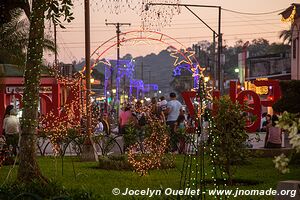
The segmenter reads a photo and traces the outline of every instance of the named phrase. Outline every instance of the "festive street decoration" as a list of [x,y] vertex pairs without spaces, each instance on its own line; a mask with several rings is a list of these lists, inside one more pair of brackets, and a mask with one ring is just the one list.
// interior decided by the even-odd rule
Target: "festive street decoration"
[[126,77],[125,78],[129,79],[129,81],[133,79],[134,71],[134,69],[135,65],[133,60],[111,60],[105,59],[105,63],[103,60],[99,62],[103,62],[101,63],[105,64],[105,71],[104,76],[105,74],[104,91],[104,95],[107,99],[108,85],[112,90],[111,80],[112,73],[115,73],[116,75],[116,99],[120,99],[119,98],[120,85],[122,78]]
[[[80,82],[77,78],[77,82],[74,81],[73,84],[69,84],[65,85],[69,88],[69,95],[66,102],[60,110],[52,110],[41,117],[42,130],[45,134],[50,140],[53,146],[53,150],[55,155],[57,155],[61,153],[60,143],[68,136],[68,131],[71,129],[75,130],[79,133],[81,132],[80,128],[81,126],[80,122],[80,118],[82,115],[82,106],[83,106],[80,102]],[[60,78],[61,82],[67,81],[61,77]]]
[[297,13],[297,9],[295,5],[294,4],[291,14],[287,17],[282,16],[281,21],[284,22],[289,22],[294,23],[295,17]]
[[[213,187],[216,189],[224,188],[226,185],[217,180],[224,179],[224,173],[222,169],[218,169],[216,163],[214,163],[214,159],[217,155],[213,145],[209,149],[207,143],[209,141],[213,144],[216,142],[216,138],[209,127],[213,127],[212,117],[209,112],[209,107],[212,95],[207,93],[207,82],[204,81],[203,69],[198,65],[197,65],[199,73],[198,86],[199,87],[195,88],[196,92],[191,92],[192,96],[187,95],[190,93],[183,94],[184,99],[189,102],[188,104],[190,111],[195,110],[193,117],[196,125],[194,134],[189,135],[189,140],[186,148],[186,152],[182,169],[180,184],[180,189],[189,188],[194,188],[200,190],[200,195],[191,197],[193,199],[206,199],[206,195],[208,180],[210,178],[213,182]],[[208,156],[212,157],[209,164],[204,158]],[[224,196],[215,196],[215,198],[222,199]],[[207,169],[210,164],[211,169],[209,173]],[[206,123],[207,125],[206,127],[202,126]]]
[[155,30],[159,30],[164,27],[171,24],[173,16],[176,15],[180,14],[181,10],[179,6],[161,6],[157,5],[153,6],[148,4],[155,3],[161,3],[178,4],[182,1],[178,0],[167,0],[169,1],[161,0],[142,0],[142,4],[140,16],[141,16],[142,24],[142,29],[146,30],[149,29]]
[[156,84],[145,84],[144,87],[143,93],[144,91],[144,93],[149,92],[152,90],[154,91],[158,91],[158,85]]
[[[204,127],[201,125],[208,119],[208,128],[212,126],[212,118],[207,111],[210,107],[212,96],[210,87],[206,81],[204,81],[204,68],[201,67],[194,56],[193,52],[185,48],[179,41],[164,34],[154,31],[138,30],[140,31],[131,31],[119,34],[121,39],[119,43],[115,43],[116,36],[110,39],[99,46],[92,55],[96,61],[96,63],[100,61],[107,52],[112,48],[122,43],[126,43],[139,40],[151,40],[160,42],[167,45],[171,56],[175,58],[174,65],[176,67],[181,64],[187,64],[193,75],[197,81],[194,85],[193,89],[196,93],[195,97],[192,102],[193,102],[195,110],[194,118],[196,126],[194,135],[190,135],[188,143],[188,148],[185,155],[181,176],[180,187],[183,188],[193,188],[202,190],[197,198],[205,199],[206,186],[209,173],[215,189],[225,186],[216,180],[223,179],[223,174],[222,169],[218,169],[212,158],[210,164],[212,167],[211,173],[207,172],[207,163],[204,158],[206,156],[217,157],[216,152],[213,147],[207,149],[206,141],[197,136],[203,136]],[[157,139],[158,135],[156,133],[157,131],[153,129],[151,133],[152,137],[145,139],[142,144],[144,146],[149,150],[142,154],[139,153],[140,150],[138,144],[131,146],[128,153],[128,158],[136,170],[140,172],[143,176],[149,169],[158,167],[165,148],[165,144],[166,138]],[[130,94],[132,94],[132,86],[135,85],[140,88],[145,87],[142,81],[133,79],[131,82]],[[207,134],[210,141],[214,143],[216,140],[213,133],[209,132]],[[139,92],[137,92],[137,98],[139,98]],[[108,48],[102,49],[105,46],[109,46]],[[208,116],[204,119],[206,112]],[[114,44],[108,45],[111,41]],[[217,196],[214,198],[223,198]],[[151,120],[148,124],[152,124]],[[162,143],[162,147],[158,145]],[[175,45],[170,44],[175,42]],[[179,48],[174,47],[179,45]],[[158,124],[156,127],[160,127]]]
[[144,91],[144,85],[143,80],[132,79],[131,81],[130,79],[130,84],[129,95],[130,99],[132,98],[132,94],[133,88],[136,88],[136,99],[139,99],[140,97],[140,91]]
[[[159,30],[163,27],[170,25],[174,16],[180,14],[181,10],[179,6],[161,6],[157,5],[153,6],[149,5],[152,3],[161,3],[178,4],[182,1],[178,0],[132,0],[92,0],[90,4],[92,9],[96,11],[106,12],[110,14],[115,14],[117,15],[129,11],[127,10],[132,10],[137,13],[140,17],[142,22],[141,27],[144,30],[148,30],[150,29],[155,30]],[[82,1],[76,0],[81,5],[83,5]]]
[[[105,59],[105,54],[114,48],[119,44],[120,45],[124,44],[129,45],[136,45],[139,41],[143,41],[147,42],[152,41],[161,43],[163,45],[167,46],[170,53],[182,60],[186,60],[186,63],[197,63],[197,62],[192,52],[188,50],[179,50],[181,49],[185,49],[183,44],[174,38],[162,33],[156,31],[142,30],[131,30],[133,31],[122,32],[119,36],[121,38],[118,44],[117,40],[117,36],[112,37],[98,46],[91,55],[91,59],[95,61],[91,67],[92,68],[100,63],[103,63],[108,66],[112,66],[109,60]],[[83,74],[85,70],[85,65],[80,72]],[[178,46],[179,48],[174,47]]]
[[176,50],[170,53],[170,56],[175,58],[175,61],[173,65],[175,66],[175,67],[185,63],[186,64],[192,65],[193,63],[192,59],[194,55],[194,53],[190,51],[184,49],[183,51],[182,49],[178,51]]
[[173,75],[174,77],[182,75],[181,74],[181,70],[183,70],[183,69],[188,71],[192,73],[192,75],[194,78],[194,88],[198,88],[197,87],[199,76],[199,69],[194,63],[194,65],[183,63],[181,64],[176,66],[176,67],[173,71]]
[[143,107],[139,108],[136,108],[135,113],[145,113],[147,122],[147,129],[146,131],[150,133],[150,136],[145,138],[142,142],[137,142],[129,147],[128,152],[128,162],[132,165],[136,172],[137,172],[142,176],[147,174],[150,169],[158,169],[161,165],[163,158],[165,157],[169,142],[169,138],[167,128],[165,124],[154,115],[151,114],[150,107]]

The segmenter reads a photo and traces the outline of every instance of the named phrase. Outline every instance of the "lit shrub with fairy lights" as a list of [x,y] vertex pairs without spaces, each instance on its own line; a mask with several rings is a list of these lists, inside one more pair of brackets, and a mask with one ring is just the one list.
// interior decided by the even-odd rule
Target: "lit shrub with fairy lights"
[[84,136],[81,132],[81,127],[80,123],[75,117],[72,111],[72,104],[66,104],[64,108],[65,108],[65,115],[56,115],[52,112],[47,113],[41,120],[42,125],[41,132],[41,136],[49,139],[53,147],[53,151],[55,155],[64,155],[66,148],[66,144],[67,146],[72,142],[74,142],[79,143],[84,140],[79,138]]
[[245,130],[246,118],[243,114],[246,107],[241,105],[237,103],[233,103],[228,96],[225,96],[214,102],[218,110],[216,114],[213,118],[213,125],[210,129],[211,133],[214,137],[213,141],[208,140],[208,145],[215,150],[215,154],[218,155],[210,158],[214,160],[214,163],[220,167],[226,174],[228,178],[228,183],[231,185],[235,173],[238,165],[236,164],[246,160],[249,155],[249,151],[245,147],[245,143],[248,138],[248,136]]
[[141,141],[139,141],[131,145],[128,149],[128,161],[135,171],[142,175],[146,175],[150,169],[170,168],[174,166],[174,161],[173,156],[169,157],[166,153],[169,143],[169,137],[166,125],[161,121],[152,116],[147,116],[147,121],[148,123],[145,132],[145,138]]

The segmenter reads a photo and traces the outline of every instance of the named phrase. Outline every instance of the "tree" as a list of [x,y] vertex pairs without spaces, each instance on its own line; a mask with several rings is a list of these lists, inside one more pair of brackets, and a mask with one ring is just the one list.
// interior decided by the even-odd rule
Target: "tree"
[[21,16],[22,11],[21,9],[17,9],[13,11],[12,12],[12,16],[11,21],[0,26],[0,44],[2,48],[0,50],[0,63],[4,63],[15,64],[20,65],[25,63],[26,54],[25,53],[25,45],[26,41],[25,39],[26,35],[24,30],[23,28],[25,25],[26,21],[24,20],[19,20],[20,14]]
[[29,18],[30,14],[30,6],[27,0],[1,0],[0,3],[0,8],[4,11],[6,11],[2,13],[1,11],[0,20],[0,25],[7,23],[11,21],[12,21],[13,15],[14,14],[10,12],[14,10],[16,10],[14,9],[19,8],[23,10],[24,10],[25,13],[28,18]]
[[[24,182],[40,181],[45,182],[46,179],[42,176],[39,166],[37,162],[35,149],[36,139],[35,137],[38,123],[38,112],[39,90],[39,86],[43,53],[44,29],[45,12],[47,12],[47,19],[52,19],[55,23],[60,24],[59,18],[62,17],[69,22],[73,19],[72,13],[70,12],[72,4],[71,0],[32,0],[32,7],[29,18],[30,24],[29,36],[27,54],[27,60],[25,68],[25,85],[23,102],[22,130],[20,143],[19,164],[17,177],[19,181]],[[29,5],[28,1],[24,1],[28,4]]]
[[292,40],[292,33],[291,28],[287,30],[282,30],[279,35],[279,38],[282,39],[283,39],[283,43],[288,42],[286,43],[291,44]]
[[[11,15],[10,21],[1,25],[0,26],[0,46],[2,47],[0,50],[0,63],[9,64],[13,64],[21,66],[25,66],[27,48],[29,35],[29,22],[28,18],[24,18],[22,9],[17,8],[10,11]],[[52,52],[56,51],[54,43],[50,35],[45,35],[43,46],[44,50],[48,50]]]
[[274,111],[282,113],[286,111],[290,113],[300,113],[300,106],[299,102],[300,94],[300,81],[298,80],[292,80],[290,81],[280,81],[280,86],[282,94],[281,98],[276,102],[273,106]]

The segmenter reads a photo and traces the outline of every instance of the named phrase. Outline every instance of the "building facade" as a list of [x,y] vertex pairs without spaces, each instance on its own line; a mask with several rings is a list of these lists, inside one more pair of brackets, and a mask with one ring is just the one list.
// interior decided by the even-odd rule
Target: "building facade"
[[292,49],[291,54],[291,79],[294,80],[300,80],[300,42],[299,38],[300,26],[300,4],[291,4],[291,6],[281,13],[282,17],[282,21],[285,22],[291,23],[291,30],[290,35],[291,33],[291,45]]

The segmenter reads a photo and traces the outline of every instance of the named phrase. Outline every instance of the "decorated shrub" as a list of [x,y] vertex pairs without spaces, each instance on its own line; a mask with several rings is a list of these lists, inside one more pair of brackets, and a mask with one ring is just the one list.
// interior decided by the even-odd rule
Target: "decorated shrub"
[[237,103],[233,103],[228,96],[225,96],[220,99],[214,102],[218,110],[216,114],[213,118],[213,125],[210,130],[214,137],[213,141],[210,136],[208,141],[208,145],[215,150],[216,156],[210,158],[214,159],[214,163],[217,165],[227,174],[228,178],[229,184],[232,184],[232,180],[237,167],[236,164],[242,161],[245,161],[248,156],[248,151],[245,147],[245,141],[247,140],[248,136],[245,130],[246,116],[242,113],[244,113],[244,107]]

